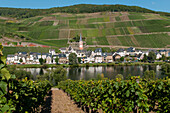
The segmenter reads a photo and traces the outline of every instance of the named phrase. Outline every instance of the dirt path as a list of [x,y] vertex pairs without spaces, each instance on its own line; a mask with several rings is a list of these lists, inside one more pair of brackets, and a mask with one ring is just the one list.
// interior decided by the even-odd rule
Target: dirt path
[[65,93],[61,90],[56,89],[58,88],[52,88],[52,99],[51,106],[52,110],[51,108],[51,113],[84,113],[84,110],[83,112],[80,108],[79,109],[75,103],[74,105],[74,101],[69,98],[66,93]]

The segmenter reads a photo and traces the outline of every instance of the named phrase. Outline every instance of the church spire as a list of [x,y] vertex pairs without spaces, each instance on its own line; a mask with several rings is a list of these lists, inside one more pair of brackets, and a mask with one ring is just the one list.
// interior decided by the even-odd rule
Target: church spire
[[80,41],[82,41],[82,37],[80,32]]
[[79,48],[81,50],[83,50],[83,42],[81,34],[80,35]]

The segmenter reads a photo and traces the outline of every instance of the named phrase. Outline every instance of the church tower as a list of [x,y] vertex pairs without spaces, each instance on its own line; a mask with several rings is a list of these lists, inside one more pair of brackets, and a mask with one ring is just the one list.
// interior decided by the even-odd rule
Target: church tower
[[83,50],[83,43],[82,38],[80,33],[80,36],[79,47],[80,50]]

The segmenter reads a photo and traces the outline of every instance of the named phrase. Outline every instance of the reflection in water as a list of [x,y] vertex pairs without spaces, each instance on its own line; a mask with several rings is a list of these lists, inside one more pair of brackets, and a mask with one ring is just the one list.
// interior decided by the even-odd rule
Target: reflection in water
[[[160,67],[162,66],[158,65],[142,65],[140,66],[108,66],[90,67],[78,67],[66,68],[67,72],[67,75],[68,79],[77,80],[83,80],[81,79],[87,80],[92,79],[97,77],[97,74],[99,74],[103,73],[105,77],[112,79],[114,79],[117,74],[121,74],[125,77],[123,78],[127,78],[128,75],[136,76],[140,76],[142,77],[145,71],[148,70],[154,70],[157,78],[162,78],[165,76],[161,75]],[[33,76],[34,74],[34,78],[36,78],[36,75],[42,75],[43,73],[47,73],[47,70],[39,68],[24,68],[24,70],[29,71],[30,71]],[[48,70],[52,70],[56,68],[48,68]]]

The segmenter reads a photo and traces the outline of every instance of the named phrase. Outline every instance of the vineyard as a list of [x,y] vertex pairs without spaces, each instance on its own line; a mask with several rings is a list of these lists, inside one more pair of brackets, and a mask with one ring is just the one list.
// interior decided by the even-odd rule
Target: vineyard
[[27,78],[20,80],[16,79],[15,75],[10,75],[9,71],[5,68],[5,59],[2,59],[2,50],[3,48],[1,44],[0,46],[0,109],[1,107],[0,112],[3,113],[8,113],[12,112],[19,113],[34,113],[39,111],[41,105],[42,106],[44,103],[44,99],[47,95],[48,91],[50,91],[51,87],[52,87],[49,81],[37,81],[27,80]]
[[85,110],[87,111],[98,112],[102,110],[102,111],[107,113],[128,112],[132,112],[137,113],[137,111],[140,112],[153,112],[168,113],[170,110],[170,101],[169,99],[170,95],[169,90],[170,92],[170,81],[168,80],[163,80],[147,81],[138,77],[131,77],[131,79],[129,80],[123,80],[119,79],[115,80],[98,80],[83,81],[85,80],[77,81],[68,80],[59,83],[59,88],[60,88],[66,92],[75,102]]
[[[29,42],[33,42],[45,45],[59,47],[57,48],[68,46],[67,42],[73,38],[81,33],[88,45],[101,45],[118,46],[116,45],[123,46],[127,46],[155,48],[163,48],[168,46],[170,42],[170,37],[169,33],[170,29],[169,25],[170,25],[169,17],[167,17],[157,14],[152,13],[118,12],[99,12],[97,13],[82,13],[84,14],[79,13],[75,14],[63,13],[57,13],[28,18],[17,20],[10,21],[6,20],[0,19],[0,35],[2,35],[11,38],[15,38],[16,35],[25,39]],[[10,36],[7,34],[11,33],[14,35]]]
[[[33,52],[44,53],[48,53],[49,51],[49,48],[37,47],[4,47],[3,50],[4,56],[6,56],[10,54],[14,54],[18,52],[22,52],[20,51],[25,52]],[[54,49],[58,52],[60,51],[56,48],[50,48],[50,49]]]

